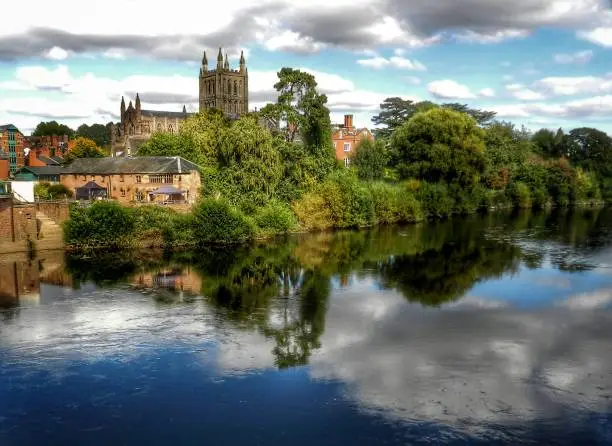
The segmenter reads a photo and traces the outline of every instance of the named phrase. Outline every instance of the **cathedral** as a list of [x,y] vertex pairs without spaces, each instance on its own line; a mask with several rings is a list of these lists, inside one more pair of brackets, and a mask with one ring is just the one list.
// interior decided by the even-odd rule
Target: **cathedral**
[[[208,60],[205,50],[203,55],[202,62],[199,72],[199,111],[215,108],[221,110],[230,118],[236,119],[248,112],[248,71],[243,53],[241,53],[238,69],[231,69],[227,54],[223,55],[221,47],[218,54],[216,68],[209,70]],[[194,113],[187,113],[186,105],[182,107],[182,111],[163,111],[142,109],[138,92],[133,105],[131,101],[127,107],[122,96],[120,108],[120,122],[112,125],[111,134],[112,151],[114,156],[122,156],[135,154],[141,144],[147,141],[154,132],[177,132],[184,121]]]

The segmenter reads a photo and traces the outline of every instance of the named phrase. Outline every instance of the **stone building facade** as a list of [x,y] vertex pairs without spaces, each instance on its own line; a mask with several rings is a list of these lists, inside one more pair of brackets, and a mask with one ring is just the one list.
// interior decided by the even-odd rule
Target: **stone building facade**
[[200,167],[181,157],[142,156],[134,157],[81,158],[72,162],[61,174],[61,183],[76,195],[76,189],[82,187],[91,181],[106,189],[108,198],[114,199],[123,204],[152,203],[167,200],[165,196],[154,195],[157,190],[163,187],[173,186],[177,190],[182,192],[185,204],[192,204],[198,199],[201,185],[200,172]]
[[231,69],[227,54],[223,58],[222,48],[219,48],[216,69],[209,70],[209,67],[206,52],[204,52],[199,77],[199,108],[200,112],[213,108],[223,111],[227,115],[236,118],[248,113],[248,71],[243,51],[241,55],[238,69]]
[[350,166],[351,159],[362,138],[365,138],[373,141],[374,137],[368,128],[357,128],[353,126],[353,115],[344,115],[344,123],[336,126],[332,136],[332,141],[335,149],[336,159],[343,162],[346,167]]
[[[199,112],[209,109],[217,109],[222,111],[231,118],[237,118],[248,112],[248,72],[243,52],[241,55],[238,69],[231,69],[227,54],[223,58],[223,51],[220,47],[215,69],[209,70],[206,52],[204,52],[199,74]],[[194,113],[188,113],[185,106],[179,111],[163,111],[142,109],[138,92],[133,105],[131,99],[126,108],[125,97],[121,98],[120,113],[120,122],[111,126],[111,140],[113,156],[123,156],[135,154],[141,144],[147,141],[154,132],[177,133],[183,122]]]

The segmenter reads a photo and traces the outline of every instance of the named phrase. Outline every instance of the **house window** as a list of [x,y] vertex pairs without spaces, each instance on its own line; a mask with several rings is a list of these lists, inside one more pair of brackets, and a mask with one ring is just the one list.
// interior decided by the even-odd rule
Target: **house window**
[[121,196],[124,197],[126,196],[126,192],[125,189],[121,188]]
[[91,175],[91,181],[95,181],[95,175]]
[[122,174],[120,174],[120,182],[124,182],[124,175]]
[[144,201],[144,193],[141,191],[137,191],[136,194],[136,200],[139,201]]
[[85,175],[83,175],[82,178],[83,181],[87,181],[87,176]]
[[136,175],[136,183],[141,183],[142,181],[141,177],[140,175]]
[[349,152],[351,151],[351,147],[350,143],[344,143],[344,152]]
[[150,175],[149,178],[149,182],[152,183],[173,183],[173,175],[171,174],[160,174],[156,175]]
[[101,176],[101,182],[104,183],[105,183],[106,178],[104,177],[106,176]]
[[344,161],[345,167],[349,167],[350,165],[350,160],[351,162],[350,158],[345,158]]

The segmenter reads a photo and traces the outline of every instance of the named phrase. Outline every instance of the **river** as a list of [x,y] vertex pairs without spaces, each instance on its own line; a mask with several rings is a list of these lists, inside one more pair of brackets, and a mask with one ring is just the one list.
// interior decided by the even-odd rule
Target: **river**
[[437,223],[363,231],[299,235],[247,248],[177,253],[152,252],[109,253],[86,257],[46,251],[31,259],[0,259],[0,445],[199,445],[548,444],[612,445],[612,210],[543,213],[493,214]]

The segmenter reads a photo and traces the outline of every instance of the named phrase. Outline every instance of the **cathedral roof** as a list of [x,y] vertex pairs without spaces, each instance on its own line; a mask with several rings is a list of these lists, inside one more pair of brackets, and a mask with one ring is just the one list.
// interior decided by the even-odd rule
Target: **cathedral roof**
[[174,111],[168,111],[148,110],[141,110],[141,116],[148,117],[163,117],[182,118],[193,115],[195,113],[185,113],[181,111],[178,112]]

